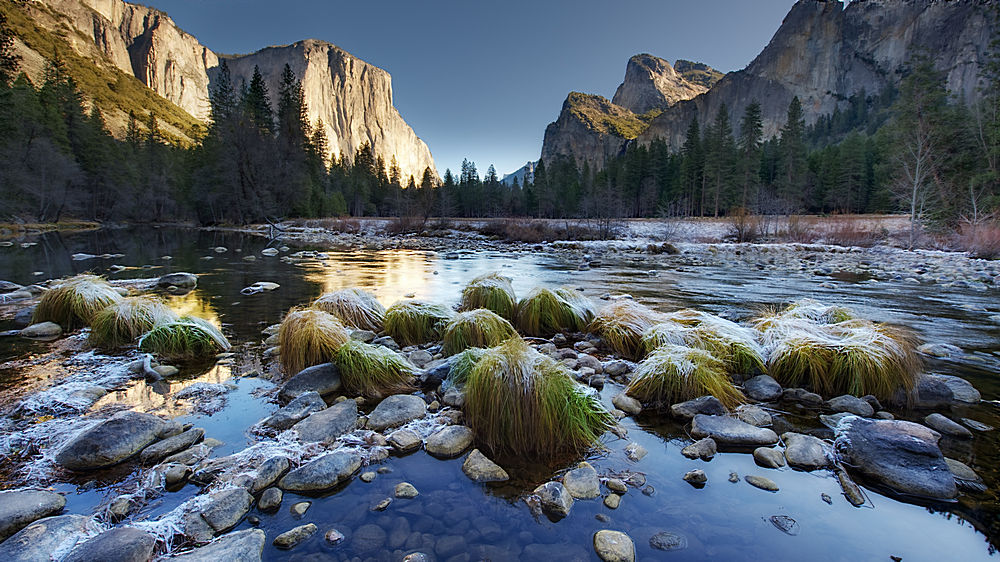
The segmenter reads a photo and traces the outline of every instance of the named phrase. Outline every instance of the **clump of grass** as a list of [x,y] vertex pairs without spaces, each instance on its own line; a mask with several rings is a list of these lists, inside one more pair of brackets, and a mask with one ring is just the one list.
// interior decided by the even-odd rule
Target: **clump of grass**
[[465,384],[471,371],[487,351],[483,348],[471,347],[455,355],[452,360],[448,375],[447,380],[450,385],[460,386]]
[[292,308],[282,322],[278,332],[281,363],[286,375],[292,376],[307,367],[331,361],[338,349],[350,339],[350,333],[336,317],[324,311],[313,309],[300,309]]
[[711,395],[730,408],[746,401],[745,397],[728,377],[726,363],[705,350],[670,344],[666,344],[658,347],[637,365],[630,383],[626,390],[627,394],[646,404],[662,406],[693,399],[705,395]]
[[345,389],[349,392],[375,398],[401,393],[407,393],[414,390],[413,379],[415,368],[399,354],[383,346],[373,345],[353,340],[349,340],[338,349],[333,358],[334,363],[338,366]]
[[395,303],[386,310],[384,326],[387,333],[399,344],[404,346],[420,344],[440,340],[442,330],[455,314],[452,310],[445,306],[418,300],[409,300]]
[[485,351],[466,376],[464,413],[467,422],[484,448],[497,455],[510,454],[543,458],[562,453],[578,453],[594,445],[605,431],[614,424],[614,420],[594,396],[585,392],[571,377],[567,369],[556,361],[533,350],[521,338],[511,338],[501,345]]
[[358,288],[349,288],[329,293],[323,294],[312,303],[311,307],[331,314],[336,317],[347,326],[351,326],[358,329],[376,332],[382,332],[386,310],[371,293]]
[[826,305],[812,299],[802,299],[779,311],[772,310],[758,317],[755,323],[757,329],[763,332],[773,323],[786,321],[792,319],[799,319],[820,324],[833,324],[853,319],[855,314],[847,307]]
[[447,325],[442,333],[443,343],[442,353],[446,356],[453,355],[471,347],[493,347],[512,337],[518,337],[516,330],[506,319],[487,309],[478,309],[459,313]]
[[52,321],[67,330],[89,325],[97,313],[108,306],[121,300],[122,296],[102,278],[91,275],[78,275],[67,280],[44,293],[37,306],[32,319],[33,323]]
[[173,361],[189,361],[212,358],[218,353],[231,349],[231,345],[221,331],[206,320],[195,317],[185,316],[176,321],[157,325],[139,339],[139,350],[146,352],[153,353],[162,358]]
[[107,348],[116,348],[132,343],[143,334],[151,330],[157,325],[177,321],[178,317],[168,306],[158,299],[144,296],[124,298],[111,304],[96,314],[93,319],[89,339],[91,345]]
[[589,327],[590,331],[598,335],[617,353],[622,356],[633,359],[640,359],[644,351],[642,341],[643,335],[653,326],[664,319],[663,315],[645,306],[628,299],[620,299],[613,302],[599,311]]
[[474,278],[464,289],[459,310],[466,311],[481,309],[486,309],[491,311],[505,319],[510,320],[514,319],[515,311],[517,302],[510,278],[496,272],[492,272]]
[[554,290],[536,288],[517,304],[517,326],[525,335],[537,337],[548,337],[561,332],[577,332],[585,330],[594,317],[593,305],[588,298],[571,289],[561,288]]
[[741,326],[733,322],[708,313],[691,309],[686,309],[665,315],[667,321],[687,328],[687,338],[681,345],[706,350],[726,363],[731,373],[748,373],[765,370],[764,351],[758,340],[759,334],[756,330]]

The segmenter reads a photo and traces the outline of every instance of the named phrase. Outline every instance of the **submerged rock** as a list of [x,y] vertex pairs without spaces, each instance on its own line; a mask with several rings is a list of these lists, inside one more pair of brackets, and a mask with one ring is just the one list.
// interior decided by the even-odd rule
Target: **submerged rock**
[[778,441],[778,437],[772,429],[759,428],[737,419],[726,416],[713,416],[698,414],[693,417],[691,432],[692,436],[697,438],[712,437],[719,446],[744,447],[753,447],[773,445]]
[[351,477],[361,467],[361,457],[357,454],[344,451],[337,451],[309,462],[290,472],[280,480],[279,485],[282,489],[289,491],[320,491],[332,488]]
[[463,472],[472,480],[479,483],[490,482],[505,481],[509,480],[509,475],[505,470],[481,453],[478,449],[474,449],[466,459],[462,466]]
[[302,442],[322,442],[327,443],[332,442],[345,433],[351,431],[356,428],[358,417],[357,403],[353,400],[346,400],[325,409],[314,413],[295,424],[292,428]]
[[636,415],[640,414],[642,410],[642,406],[640,402],[634,398],[623,393],[613,396],[612,402],[615,407],[629,415]]
[[957,494],[956,484],[937,443],[940,436],[937,432],[916,423],[896,420],[873,420],[857,417],[849,417],[842,420],[837,428],[835,447],[846,463],[863,475],[897,492],[936,499],[953,499]]
[[125,562],[145,562],[151,559],[156,541],[154,537],[145,531],[131,527],[117,527],[104,532],[76,547],[63,562],[71,562],[121,561]]
[[776,492],[780,489],[773,481],[766,477],[755,475],[747,475],[744,480],[753,486],[766,491]]
[[220,562],[225,561],[254,562],[260,562],[266,538],[264,531],[257,529],[252,529],[231,533],[223,536],[206,545],[184,553],[173,556],[168,560],[182,562]]
[[688,547],[688,541],[686,536],[668,531],[662,531],[653,535],[649,540],[650,547],[657,550],[666,551],[681,550]]
[[[981,401],[981,394],[966,380],[955,376],[936,374],[922,374],[918,379],[915,391],[912,397],[914,406],[921,408],[934,408],[956,404],[975,404]],[[906,405],[908,396],[900,390],[893,398],[893,402],[902,405]]]
[[941,434],[960,439],[971,439],[973,435],[970,430],[954,421],[939,413],[934,413],[924,417],[924,423]]
[[369,414],[366,428],[377,431],[381,431],[385,429],[402,425],[419,418],[423,417],[426,411],[426,404],[423,399],[415,395],[397,394],[386,398]]
[[608,530],[600,530],[595,533],[593,540],[595,552],[605,562],[633,562],[635,559],[635,549],[632,539],[626,534],[618,531]]
[[68,552],[77,545],[100,533],[100,529],[91,518],[73,514],[42,518],[23,528],[0,544],[0,560],[7,562],[36,562],[40,560],[50,560],[53,553]]
[[744,382],[743,387],[744,394],[750,398],[762,402],[770,402],[778,399],[782,394],[782,387],[771,377],[767,375],[759,375]]
[[322,396],[334,393],[340,390],[342,385],[339,369],[332,363],[324,363],[306,368],[296,374],[281,386],[278,393],[279,402],[287,403],[303,393],[314,391]]
[[326,404],[318,392],[310,390],[302,393],[293,399],[286,405],[259,423],[264,426],[272,428],[278,431],[282,431],[291,427],[311,414],[326,408]]
[[946,457],[945,460],[949,469],[955,478],[956,484],[960,489],[973,492],[983,492],[988,489],[983,479],[969,466],[959,461]]
[[624,451],[626,458],[633,462],[638,462],[648,454],[648,451],[640,444],[633,442],[625,446]]
[[463,452],[472,444],[473,438],[473,433],[468,427],[457,425],[452,425],[438,431],[427,438],[424,447],[427,452],[438,457],[451,458],[459,455]]
[[130,411],[124,411],[100,423],[74,438],[61,448],[55,458],[57,463],[71,470],[91,470],[115,465],[128,459],[161,437],[170,425],[156,416]]
[[788,432],[781,435],[786,447],[784,453],[789,465],[794,468],[810,471],[827,467],[829,463],[824,442],[817,437],[792,432]]
[[550,481],[543,484],[536,488],[533,493],[539,497],[542,510],[550,516],[560,518],[568,516],[574,501],[572,496],[563,484],[559,482]]
[[689,420],[700,414],[719,416],[725,415],[729,412],[722,403],[713,396],[703,396],[684,402],[671,405],[671,413],[674,417]]
[[318,529],[316,525],[312,523],[302,525],[280,534],[274,539],[273,544],[278,548],[285,549],[289,549],[293,548],[316,533]]
[[600,496],[600,481],[596,471],[588,462],[581,462],[576,468],[569,471],[563,476],[563,484],[572,496],[576,499],[593,499]]
[[172,273],[161,276],[157,282],[157,286],[164,288],[175,287],[185,289],[194,289],[197,285],[197,276],[193,274],[184,272],[179,272],[177,273]]
[[43,490],[21,490],[0,492],[0,542],[9,537],[36,520],[59,513],[64,507],[66,503],[65,497],[60,494]]
[[394,489],[394,495],[396,498],[407,499],[411,499],[416,497],[419,495],[419,491],[411,484],[407,482],[403,482],[396,485]]
[[695,469],[684,474],[683,479],[690,484],[697,487],[700,487],[707,483],[707,475],[702,469]]

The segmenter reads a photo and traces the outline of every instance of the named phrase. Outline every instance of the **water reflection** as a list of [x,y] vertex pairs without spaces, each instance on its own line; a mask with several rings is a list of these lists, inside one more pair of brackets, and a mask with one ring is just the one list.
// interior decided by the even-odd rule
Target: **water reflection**
[[95,403],[91,410],[96,410],[109,405],[128,405],[132,410],[166,416],[171,418],[191,413],[191,400],[175,397],[179,392],[197,383],[209,383],[222,384],[230,382],[233,376],[232,369],[229,365],[216,365],[202,374],[191,378],[163,380],[150,383],[139,381],[124,389],[111,391]]

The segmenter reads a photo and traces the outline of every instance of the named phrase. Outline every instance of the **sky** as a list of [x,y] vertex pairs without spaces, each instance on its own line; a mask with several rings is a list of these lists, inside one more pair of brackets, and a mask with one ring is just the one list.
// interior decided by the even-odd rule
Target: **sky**
[[674,62],[678,58],[703,62],[723,71],[741,70],[764,48],[795,1],[791,0],[617,0],[513,1],[357,0],[135,0],[167,12],[178,25],[217,53],[250,53],[264,47],[313,38],[329,41],[392,75],[395,108],[431,150],[440,173],[459,170],[464,157],[475,163],[482,176],[493,163],[500,177],[539,157],[545,126],[556,119],[569,91],[579,91],[611,97],[623,78],[628,59],[634,54],[649,53]]

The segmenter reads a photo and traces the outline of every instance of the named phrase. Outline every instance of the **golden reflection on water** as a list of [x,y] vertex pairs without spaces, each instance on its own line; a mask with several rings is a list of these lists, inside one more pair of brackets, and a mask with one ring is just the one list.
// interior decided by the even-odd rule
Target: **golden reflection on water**
[[160,414],[171,418],[185,414],[190,413],[189,399],[176,399],[175,394],[186,388],[198,382],[224,384],[232,379],[232,368],[228,365],[216,365],[198,377],[181,380],[162,380],[155,383],[148,383],[141,380],[122,390],[114,390],[105,395],[92,406],[91,410],[97,410],[108,405],[126,404],[136,411]]
[[320,285],[323,293],[331,292],[352,287],[358,287],[372,292],[384,306],[388,306],[399,300],[409,297],[428,299],[434,297],[433,284],[434,271],[437,260],[433,255],[425,252],[407,251],[340,254],[328,254],[329,259],[322,262],[305,264],[306,272],[304,276],[306,280]]
[[171,309],[180,316],[195,316],[204,319],[208,321],[217,327],[221,327],[219,316],[210,300],[198,291],[192,291],[187,294],[169,297],[168,304]]

